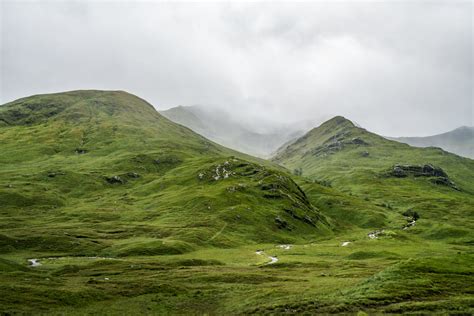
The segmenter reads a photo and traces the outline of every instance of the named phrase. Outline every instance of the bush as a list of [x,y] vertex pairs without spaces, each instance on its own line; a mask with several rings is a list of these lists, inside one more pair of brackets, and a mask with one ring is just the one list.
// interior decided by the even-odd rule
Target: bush
[[404,216],[413,218],[413,220],[417,221],[420,217],[420,216],[417,212],[412,209],[409,209],[401,214]]

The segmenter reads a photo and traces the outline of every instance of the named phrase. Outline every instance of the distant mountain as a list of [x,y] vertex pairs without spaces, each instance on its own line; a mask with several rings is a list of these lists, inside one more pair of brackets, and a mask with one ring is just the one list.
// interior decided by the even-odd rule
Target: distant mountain
[[268,157],[281,145],[302,135],[305,131],[304,124],[281,126],[268,128],[269,122],[261,122],[267,127],[263,132],[233,118],[227,113],[221,110],[208,108],[201,106],[179,106],[160,112],[161,114],[176,123],[183,125],[204,136],[224,146],[250,154],[261,157]]
[[412,146],[421,147],[439,147],[445,150],[456,154],[462,156],[474,159],[474,127],[463,126],[448,132],[426,137],[396,137],[398,138],[388,137],[389,139],[408,144]]

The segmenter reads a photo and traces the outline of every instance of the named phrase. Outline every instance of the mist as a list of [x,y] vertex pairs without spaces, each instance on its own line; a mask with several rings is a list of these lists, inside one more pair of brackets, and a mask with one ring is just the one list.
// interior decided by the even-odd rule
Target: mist
[[61,2],[32,1],[28,2],[2,1],[0,5],[1,21],[0,102],[4,103],[29,95],[80,89],[98,89],[125,90],[146,99],[159,110],[182,105],[199,105],[225,112],[236,120],[258,127],[312,121],[317,122],[335,115],[342,115],[379,134],[391,136],[429,135],[443,132],[464,125],[474,125],[473,100],[473,2],[434,2],[420,1],[280,3],[256,2],[252,3],[101,1]]

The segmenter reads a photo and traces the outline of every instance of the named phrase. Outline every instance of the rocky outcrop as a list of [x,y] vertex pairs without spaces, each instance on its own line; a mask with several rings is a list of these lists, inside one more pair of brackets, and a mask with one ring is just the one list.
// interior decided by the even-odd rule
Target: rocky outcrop
[[430,164],[418,165],[408,165],[396,164],[387,172],[388,176],[400,178],[413,177],[429,177],[431,182],[438,185],[442,185],[450,187],[454,189],[459,190],[453,181],[450,180],[446,172],[442,168],[434,166]]
[[[210,166],[197,172],[197,178],[204,183],[212,184],[218,182],[229,182],[231,185],[226,188],[227,194],[244,194],[252,191],[258,192],[261,197],[268,200],[275,200],[281,211],[274,221],[277,227],[281,229],[293,230],[297,222],[314,227],[320,222],[327,224],[326,220],[312,204],[304,192],[290,177],[285,174],[258,164],[253,163],[233,157],[229,158],[219,163]],[[246,184],[235,182],[246,179]]]
[[337,134],[332,137],[321,146],[314,148],[311,153],[315,156],[324,156],[332,154],[336,152],[340,151],[349,146],[369,146],[370,144],[366,142],[366,141],[359,137],[351,138],[350,136],[350,132],[342,132]]
[[426,177],[443,177],[448,178],[447,174],[440,168],[434,166],[430,164],[420,165],[405,165],[397,164],[393,166],[391,172],[390,170],[390,175],[401,178],[410,176],[421,177],[421,176]]
[[455,183],[448,178],[446,177],[438,177],[436,178],[430,179],[430,180],[433,184],[447,186],[452,188],[456,190],[459,190]]

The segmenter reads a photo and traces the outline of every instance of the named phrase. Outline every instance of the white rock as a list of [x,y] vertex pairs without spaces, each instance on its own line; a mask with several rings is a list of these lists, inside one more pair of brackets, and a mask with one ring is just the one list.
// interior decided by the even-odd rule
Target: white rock
[[277,257],[273,256],[270,256],[268,257],[271,261],[266,264],[273,264],[277,262],[278,262],[279,259]]
[[38,259],[28,259],[28,263],[29,261],[31,265],[33,267],[41,266],[42,265],[39,261]]

